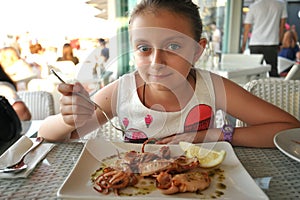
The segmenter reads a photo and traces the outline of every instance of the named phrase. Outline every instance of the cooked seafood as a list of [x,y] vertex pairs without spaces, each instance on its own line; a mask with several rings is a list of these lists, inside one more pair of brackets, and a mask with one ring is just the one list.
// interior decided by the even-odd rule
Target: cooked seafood
[[97,178],[94,182],[94,189],[101,193],[108,194],[110,189],[112,189],[116,194],[118,193],[118,189],[127,187],[133,185],[135,185],[138,181],[137,177],[134,174],[119,170],[116,170],[110,167],[108,167],[103,170],[103,173],[99,176]]
[[161,190],[163,194],[174,194],[180,192],[180,193],[187,192],[193,192],[202,191],[209,187],[211,181],[209,177],[207,172],[193,171],[189,171],[189,172],[178,174],[173,175],[169,173],[165,172],[161,172],[156,178],[156,186]]
[[113,164],[104,168],[94,181],[93,186],[95,190],[104,194],[108,194],[111,190],[118,194],[120,189],[136,185],[141,178],[156,178],[156,186],[165,194],[172,194],[180,192],[190,192],[201,191],[210,186],[210,179],[208,175],[195,169],[199,169],[200,165],[197,158],[187,158],[186,156],[172,157],[168,146],[161,147],[158,154],[144,151],[144,148],[148,141],[146,141],[142,146],[141,152],[131,151],[127,152]]

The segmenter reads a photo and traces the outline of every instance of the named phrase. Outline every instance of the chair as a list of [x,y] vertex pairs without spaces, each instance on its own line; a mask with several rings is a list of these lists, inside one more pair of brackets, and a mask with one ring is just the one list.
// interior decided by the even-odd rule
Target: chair
[[283,72],[290,67],[294,65],[292,64],[295,64],[295,61],[292,61],[286,58],[282,57],[279,56],[278,59],[278,68],[277,66],[278,70],[278,73],[282,73]]
[[285,78],[285,80],[300,80],[300,64],[296,64],[298,63],[294,64],[290,70],[287,74]]
[[42,120],[46,118],[46,117],[54,114],[54,100],[52,94],[48,92],[44,91],[19,91],[18,94],[20,97],[25,103],[30,111],[32,116],[32,120]]
[[[270,79],[265,79],[253,80],[247,83],[244,87],[247,91],[273,104],[286,111],[295,117],[300,121],[300,80],[292,80],[276,79],[272,79],[268,78]],[[236,124],[237,127],[242,127],[247,125],[243,122],[237,119]]]
[[[117,141],[122,141],[122,132],[121,132],[117,130],[108,122],[106,122],[106,123],[102,125],[97,129],[88,134],[89,135],[84,136],[84,139],[94,139],[100,137],[106,139],[104,140]],[[114,125],[118,127],[121,127],[119,121],[118,122],[118,117],[115,117],[111,119],[111,120]]]

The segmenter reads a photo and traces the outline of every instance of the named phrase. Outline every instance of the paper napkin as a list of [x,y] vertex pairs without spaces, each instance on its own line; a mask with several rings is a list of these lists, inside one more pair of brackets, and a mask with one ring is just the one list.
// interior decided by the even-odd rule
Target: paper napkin
[[[30,152],[25,158],[24,162],[28,165],[28,168],[23,171],[20,172],[15,174],[13,173],[0,173],[0,178],[25,178],[32,172],[35,167],[47,154],[55,145],[50,143],[42,143],[41,145],[37,147],[34,151]],[[22,156],[33,144],[34,138],[31,139],[26,136],[23,136],[17,141],[8,149],[0,156],[0,169],[2,169],[18,161]]]

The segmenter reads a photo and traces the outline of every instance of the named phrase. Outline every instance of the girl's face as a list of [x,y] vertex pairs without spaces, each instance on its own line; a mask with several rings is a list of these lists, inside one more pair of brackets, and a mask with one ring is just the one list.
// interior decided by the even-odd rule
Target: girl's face
[[135,62],[140,75],[146,83],[153,83],[170,89],[177,87],[185,81],[189,73],[192,66],[202,53],[202,51],[206,44],[206,40],[200,40],[198,44],[193,38],[193,28],[189,20],[181,15],[175,14],[166,10],[159,10],[156,12],[146,12],[143,14],[136,16],[133,20],[130,27],[131,35],[131,41],[133,46]]

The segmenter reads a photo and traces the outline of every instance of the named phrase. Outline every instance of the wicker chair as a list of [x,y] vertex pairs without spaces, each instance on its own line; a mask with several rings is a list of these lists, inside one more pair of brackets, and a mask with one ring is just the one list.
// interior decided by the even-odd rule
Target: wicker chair
[[42,120],[46,118],[47,116],[55,114],[54,109],[54,100],[52,94],[48,92],[44,91],[19,91],[18,94],[20,97],[25,103],[29,109],[31,113],[32,117],[32,120]]
[[[267,78],[269,79],[264,79],[254,80],[247,83],[244,88],[253,94],[275,105],[288,112],[299,120],[300,120],[300,80],[288,80],[272,78]],[[237,119],[236,124],[237,128],[238,127],[246,126],[247,125],[243,122]]]
[[[106,140],[113,141],[122,141],[122,133],[114,128],[109,122],[107,122],[101,126],[97,129],[93,131],[84,137],[83,139],[88,139],[103,138]],[[118,122],[118,117],[113,117],[115,118],[111,119],[112,122],[115,126],[120,127],[119,120]]]

